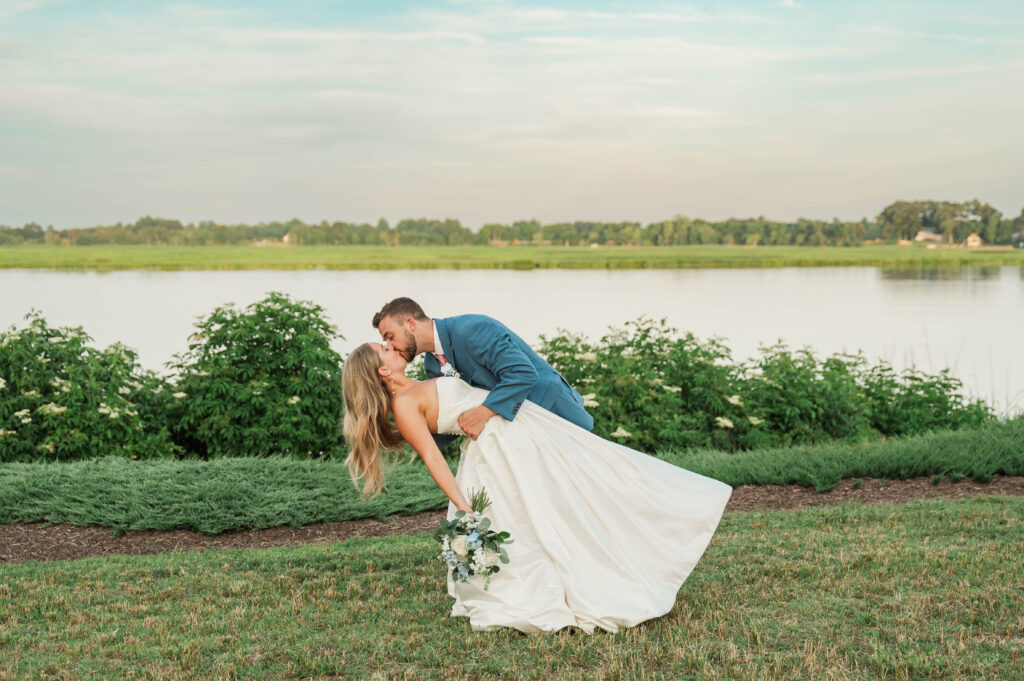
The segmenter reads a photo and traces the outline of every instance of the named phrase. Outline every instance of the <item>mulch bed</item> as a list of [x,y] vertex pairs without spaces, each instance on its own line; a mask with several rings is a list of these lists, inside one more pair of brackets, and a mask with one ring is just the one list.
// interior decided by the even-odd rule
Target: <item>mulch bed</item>
[[[81,527],[68,524],[46,525],[42,523],[0,525],[0,564],[30,561],[74,560],[93,556],[153,554],[158,552],[239,549],[257,549],[295,545],[326,544],[358,537],[371,537],[419,533],[433,530],[444,515],[444,511],[429,511],[416,514],[380,519],[367,519],[306,526],[299,528],[282,527],[209,536],[182,530],[135,530],[119,537],[112,537],[109,529],[95,526]],[[798,486],[741,486],[735,489],[726,511],[754,511],[789,510],[844,503],[855,500],[870,504],[890,504],[928,498],[961,498],[985,495],[1002,496],[1024,496],[1024,476],[1004,476],[984,484],[965,479],[955,484],[947,479],[935,486],[929,477],[900,481],[868,479],[842,481],[834,490],[824,494]]]

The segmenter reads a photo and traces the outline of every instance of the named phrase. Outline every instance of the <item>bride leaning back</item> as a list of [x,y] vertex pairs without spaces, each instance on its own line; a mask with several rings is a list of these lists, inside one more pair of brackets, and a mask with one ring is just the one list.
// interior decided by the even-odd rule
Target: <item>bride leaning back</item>
[[458,415],[483,403],[489,393],[450,375],[421,382],[405,376],[406,358],[387,345],[367,342],[354,350],[344,365],[345,433],[351,447],[348,463],[354,480],[362,480],[364,497],[380,493],[384,482],[383,452],[409,443],[424,462],[435,482],[450,500],[448,516],[472,509],[462,490],[485,488],[493,504],[487,514],[496,529],[510,532],[514,542],[507,546],[510,563],[494,576],[487,591],[476,579],[463,583],[448,578],[448,594],[454,598],[451,615],[468,617],[472,629],[480,631],[509,626],[524,632],[552,631],[576,626],[591,634],[596,627],[612,632],[670,612],[677,593],[710,542],[732,490],[727,485],[602,438],[528,401],[524,403],[513,421],[492,417],[476,439],[463,438],[457,474],[453,475],[431,434],[461,434]]

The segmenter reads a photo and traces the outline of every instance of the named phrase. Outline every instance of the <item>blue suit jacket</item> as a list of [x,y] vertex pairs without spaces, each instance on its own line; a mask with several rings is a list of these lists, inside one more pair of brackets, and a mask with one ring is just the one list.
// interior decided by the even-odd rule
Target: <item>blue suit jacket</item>
[[[497,320],[484,315],[472,314],[434,320],[446,357],[465,381],[476,387],[491,391],[483,404],[507,420],[513,420],[526,399],[588,430],[593,428],[593,417],[584,410],[582,396],[567,383],[563,377],[518,336]],[[441,376],[439,363],[432,353],[424,353],[424,368],[429,377]],[[438,435],[439,446],[453,438]]]

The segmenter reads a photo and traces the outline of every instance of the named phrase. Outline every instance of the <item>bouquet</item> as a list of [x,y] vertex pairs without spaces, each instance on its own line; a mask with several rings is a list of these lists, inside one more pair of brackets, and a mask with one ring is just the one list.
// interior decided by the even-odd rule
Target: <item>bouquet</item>
[[484,488],[471,495],[472,514],[459,510],[452,520],[441,519],[440,527],[433,536],[442,544],[439,559],[450,569],[453,580],[466,583],[473,575],[483,575],[485,591],[489,588],[491,576],[501,570],[499,564],[509,564],[509,558],[503,544],[513,543],[508,532],[496,532],[490,528],[490,520],[482,515],[491,505]]

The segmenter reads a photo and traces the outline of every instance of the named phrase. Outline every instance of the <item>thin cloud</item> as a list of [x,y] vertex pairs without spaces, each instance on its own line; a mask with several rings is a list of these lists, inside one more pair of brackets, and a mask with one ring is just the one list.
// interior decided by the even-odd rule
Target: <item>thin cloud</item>
[[999,64],[956,66],[923,68],[896,69],[855,73],[816,74],[808,77],[811,82],[838,85],[863,82],[929,78],[938,78],[980,74],[1024,71],[1024,61]]

